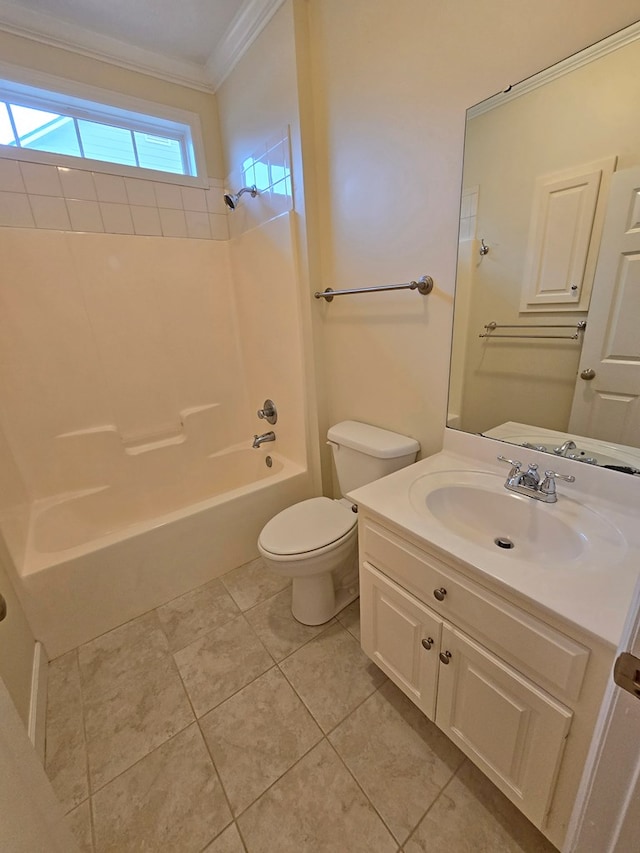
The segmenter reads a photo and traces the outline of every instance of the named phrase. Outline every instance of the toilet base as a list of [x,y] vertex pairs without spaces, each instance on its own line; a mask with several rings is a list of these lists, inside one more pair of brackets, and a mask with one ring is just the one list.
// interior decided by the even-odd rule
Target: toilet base
[[295,619],[300,623],[311,626],[321,625],[329,621],[339,612],[359,596],[359,588],[357,580],[353,585],[346,588],[335,590],[332,576],[329,572],[307,577],[297,577],[293,578],[291,612]]

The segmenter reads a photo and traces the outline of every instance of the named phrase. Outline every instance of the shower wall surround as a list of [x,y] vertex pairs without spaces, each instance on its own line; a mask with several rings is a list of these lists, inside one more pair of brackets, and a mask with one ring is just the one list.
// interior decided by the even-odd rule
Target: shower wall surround
[[293,196],[291,166],[291,148],[289,128],[276,132],[244,159],[241,166],[230,173],[225,185],[234,192],[242,186],[256,186],[258,193],[255,199],[245,195],[234,212],[229,217],[229,229],[231,238],[236,237],[280,215],[293,209]]
[[237,426],[249,412],[233,300],[227,242],[149,237],[144,239],[115,235],[7,228],[0,229],[0,250],[4,270],[0,290],[0,390],[4,406],[2,425],[32,500],[72,489],[92,487],[108,473],[114,443],[132,453],[147,444],[181,439],[188,420],[206,420],[211,452],[238,440]]
[[226,210],[222,198],[223,180],[210,177],[208,189],[140,178],[125,177],[77,168],[69,168],[0,158],[0,226],[145,236],[188,237],[199,239],[225,240],[229,237]]

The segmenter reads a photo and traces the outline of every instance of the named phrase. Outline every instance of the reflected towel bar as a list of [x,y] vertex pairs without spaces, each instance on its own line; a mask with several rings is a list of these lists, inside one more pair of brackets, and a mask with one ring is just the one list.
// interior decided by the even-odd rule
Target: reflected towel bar
[[[485,333],[479,334],[479,338],[508,338],[531,339],[564,340],[577,340],[581,332],[585,331],[587,324],[586,319],[573,324],[534,324],[530,325],[516,324],[510,325],[506,324],[498,324],[493,321],[484,326]],[[494,330],[503,328],[509,329],[521,329],[525,330],[534,329],[576,329],[575,334],[571,335],[519,334],[493,334]]]
[[409,289],[416,290],[422,295],[428,295],[433,290],[434,284],[433,279],[427,275],[423,275],[419,280],[406,283],[341,290],[335,290],[328,288],[322,292],[316,291],[313,296],[317,299],[325,298],[326,302],[331,302],[335,296],[363,293]]

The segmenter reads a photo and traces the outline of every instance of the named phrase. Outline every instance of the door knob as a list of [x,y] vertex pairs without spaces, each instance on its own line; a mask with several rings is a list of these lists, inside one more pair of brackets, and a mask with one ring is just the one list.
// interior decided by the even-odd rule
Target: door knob
[[596,374],[594,370],[590,368],[587,368],[580,372],[580,377],[584,380],[590,381],[595,378]]

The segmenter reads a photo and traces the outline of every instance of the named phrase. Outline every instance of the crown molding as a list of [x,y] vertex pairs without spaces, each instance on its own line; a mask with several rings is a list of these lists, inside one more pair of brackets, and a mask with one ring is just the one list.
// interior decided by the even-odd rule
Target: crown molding
[[640,38],[640,23],[636,23],[614,34],[538,73],[475,105],[467,110],[467,120],[479,116],[567,74],[613,52],[618,49],[635,41]]
[[4,0],[0,0],[0,30],[92,58],[175,83],[208,92],[214,91],[207,77],[205,68],[195,63],[169,58],[148,50],[131,45],[40,12],[35,12]]
[[210,57],[206,65],[206,75],[215,92],[216,91],[261,32],[285,0],[246,0],[225,34]]

